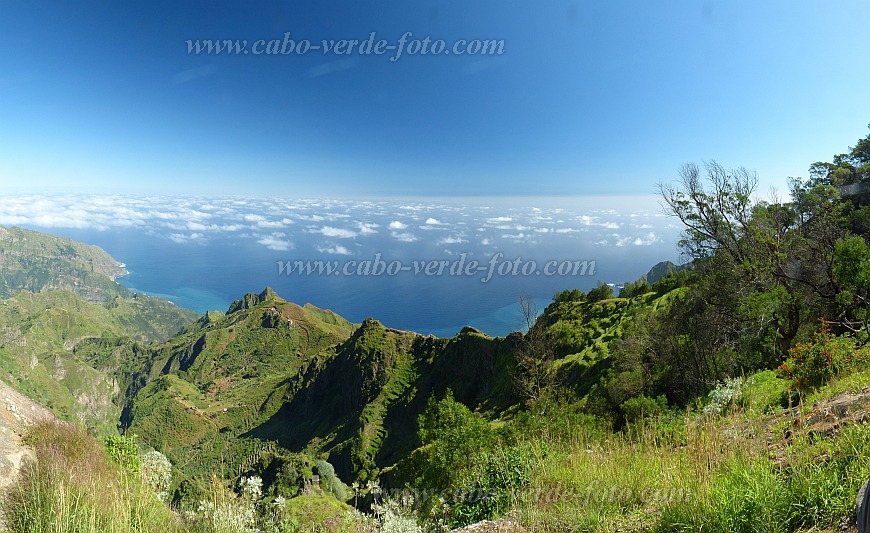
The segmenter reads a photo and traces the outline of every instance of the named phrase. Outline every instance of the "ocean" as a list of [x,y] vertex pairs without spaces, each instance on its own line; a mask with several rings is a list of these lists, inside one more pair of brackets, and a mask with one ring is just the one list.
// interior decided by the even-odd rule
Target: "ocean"
[[653,197],[493,198],[328,200],[148,197],[27,197],[5,198],[0,213],[0,225],[18,225],[97,245],[125,264],[129,273],[117,280],[132,290],[162,297],[200,313],[214,309],[225,311],[232,301],[270,286],[286,300],[332,310],[355,324],[370,316],[390,327],[439,336],[453,336],[467,324],[491,335],[505,335],[524,326],[517,302],[521,295],[532,296],[541,311],[559,290],[578,288],[585,291],[601,283],[617,284],[637,279],[659,260],[679,261],[676,243],[680,232],[673,220],[663,217]]

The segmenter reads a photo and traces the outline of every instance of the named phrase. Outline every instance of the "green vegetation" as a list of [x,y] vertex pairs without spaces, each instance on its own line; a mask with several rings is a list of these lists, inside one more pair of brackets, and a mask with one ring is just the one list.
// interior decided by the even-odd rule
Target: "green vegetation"
[[36,463],[25,467],[19,483],[7,494],[4,506],[4,520],[9,531],[26,533],[85,532],[164,532],[181,531],[170,511],[135,473],[120,467],[111,460],[101,444],[76,427],[61,423],[44,423],[31,428],[26,440],[35,451]]
[[128,379],[129,361],[119,358],[122,350],[135,350],[139,343],[166,339],[191,321],[196,315],[157,298],[137,295],[127,300],[116,298],[105,303],[88,302],[78,295],[65,291],[54,291],[35,294],[23,291],[0,302],[0,378],[35,400],[48,406],[64,419],[78,421],[88,426],[113,431],[121,415],[116,396],[118,382]]
[[64,238],[15,227],[7,228],[0,226],[0,298],[6,298],[22,290],[36,293],[57,290],[64,290],[76,293],[90,301],[107,301],[116,296],[129,297],[131,292],[114,282],[115,278],[126,273],[123,267],[100,248]]
[[[356,327],[330,311],[287,303],[270,289],[243,296],[224,313],[210,312],[195,321],[158,301],[114,295],[91,302],[80,294],[99,294],[99,285],[74,295],[42,281],[0,302],[0,367],[4,379],[71,420],[87,423],[103,443],[63,424],[52,432],[78,432],[59,439],[40,425],[29,437],[40,459],[3,505],[14,531],[38,514],[44,531],[310,531],[437,531],[510,514],[530,531],[785,532],[832,530],[851,515],[856,490],[870,474],[870,305],[870,153],[870,135],[831,163],[814,163],[809,180],[792,180],[790,202],[756,200],[754,173],[710,163],[683,167],[678,184],[659,186],[666,210],[686,226],[681,246],[691,261],[683,266],[661,263],[617,294],[603,282],[586,293],[573,289],[558,292],[540,316],[528,297],[520,301],[527,329],[497,339],[468,327],[449,340],[391,329],[370,318]],[[51,262],[81,256],[49,247]],[[96,477],[75,476],[86,461]],[[95,491],[96,482],[111,484],[113,490]]]

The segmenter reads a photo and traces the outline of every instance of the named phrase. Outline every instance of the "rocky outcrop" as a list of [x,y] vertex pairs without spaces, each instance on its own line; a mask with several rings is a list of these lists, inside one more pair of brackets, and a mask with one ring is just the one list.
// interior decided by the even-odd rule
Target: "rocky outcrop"
[[247,293],[242,299],[234,301],[227,310],[226,315],[229,315],[238,311],[250,309],[270,299],[276,299],[283,302],[274,290],[270,287],[266,287],[260,294],[251,293]]
[[32,451],[22,443],[22,437],[27,427],[41,421],[56,418],[48,409],[19,393],[4,382],[0,381],[0,491],[15,482],[20,468],[25,461],[33,458]]
[[526,529],[521,525],[516,515],[512,513],[498,520],[492,521],[487,520],[466,526],[462,528],[451,531],[451,533],[526,533]]

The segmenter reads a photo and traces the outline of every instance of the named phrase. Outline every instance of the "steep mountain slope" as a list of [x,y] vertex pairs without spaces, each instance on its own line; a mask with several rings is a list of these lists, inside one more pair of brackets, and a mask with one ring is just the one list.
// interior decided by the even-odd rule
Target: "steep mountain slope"
[[[310,305],[302,307],[282,300],[269,288],[258,295],[250,294],[231,305],[226,315],[211,313],[170,341],[135,354],[130,347],[122,348],[119,361],[138,359],[138,366],[120,376],[126,399],[122,423],[152,445],[168,453],[193,473],[209,473],[213,467],[207,460],[227,463],[270,445],[257,441],[249,441],[238,437],[268,419],[281,405],[282,398],[296,389],[309,367],[328,357],[335,346],[350,336],[354,325],[331,312],[318,309]],[[203,466],[188,464],[192,459]]]
[[107,301],[116,296],[130,297],[130,291],[114,282],[115,278],[126,273],[122,265],[97,246],[80,243],[73,240],[15,227],[7,228],[0,226],[0,298],[8,297],[19,291],[42,292],[56,290],[66,290],[80,295],[90,301]]
[[449,387],[459,401],[478,408],[496,410],[509,404],[513,400],[511,374],[514,363],[510,348],[517,338],[490,338],[469,327],[452,339],[442,339],[388,328],[369,318],[336,351],[336,355],[309,369],[302,381],[301,389],[285,395],[282,408],[248,435],[274,440],[290,450],[301,450],[313,442],[318,442],[317,449],[328,454],[340,476],[347,478],[372,476],[380,469],[391,465],[416,447],[417,418],[431,395],[441,396]]
[[[0,380],[0,491],[12,485],[18,477],[19,469],[25,461],[34,460],[32,451],[21,443],[21,438],[27,428],[37,422],[54,419],[54,415],[47,409],[21,394]],[[0,520],[0,530],[2,530],[2,520]]]
[[675,272],[679,272],[684,270],[691,269],[691,263],[688,263],[677,265],[670,261],[664,261],[656,264],[645,274],[637,281],[644,281],[651,285],[664,277],[668,274]]
[[[0,303],[0,377],[33,399],[52,408],[59,416],[94,426],[115,427],[119,417],[119,408],[112,402],[120,390],[114,375],[118,364],[98,365],[120,346],[166,340],[196,320],[198,315],[159,298],[133,294],[113,279],[125,272],[121,264],[97,247],[29,230],[0,227],[0,297],[6,297]],[[86,345],[85,356],[76,353]],[[107,352],[101,355],[95,346]]]
[[269,289],[258,295],[250,294],[233,304],[225,316],[211,315],[141,359],[144,365],[127,384],[127,401],[122,421],[128,429],[177,460],[188,476],[210,473],[215,461],[230,473],[242,471],[269,454],[280,450],[327,455],[343,479],[366,478],[394,463],[416,447],[417,418],[431,395],[441,395],[450,387],[458,400],[481,409],[495,411],[512,403],[512,346],[518,337],[490,338],[469,327],[450,340],[387,328],[370,318],[357,328],[331,312],[285,302]]
[[119,389],[112,373],[114,368],[96,365],[76,353],[84,344],[92,346],[100,339],[113,339],[120,344],[164,339],[180,330],[196,314],[160,299],[137,295],[127,299],[117,297],[104,304],[85,301],[81,296],[65,291],[44,292],[36,294],[22,291],[10,298],[0,301],[0,377],[30,397],[52,408],[62,417],[97,426],[115,426],[119,416],[119,410],[112,401]]

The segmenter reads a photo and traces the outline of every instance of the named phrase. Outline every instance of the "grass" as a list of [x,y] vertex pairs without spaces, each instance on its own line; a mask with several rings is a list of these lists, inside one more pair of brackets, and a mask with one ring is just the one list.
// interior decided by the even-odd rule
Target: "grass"
[[[785,533],[834,529],[853,512],[855,493],[870,473],[870,425],[856,424],[826,434],[793,427],[790,438],[777,429],[785,422],[793,425],[790,412],[776,410],[782,386],[763,373],[748,384],[747,399],[721,415],[704,415],[695,412],[671,413],[629,424],[623,432],[612,432],[579,415],[549,412],[554,431],[537,432],[548,442],[545,447],[527,433],[532,457],[528,483],[516,492],[513,500],[527,531],[637,532],[664,533],[688,532]],[[254,530],[279,532],[372,530],[372,521],[320,491],[277,503],[268,499],[254,500],[237,495],[216,477],[200,502],[187,502],[187,512],[172,512],[135,474],[123,470],[108,457],[103,446],[80,428],[59,422],[35,425],[25,438],[39,460],[25,469],[19,482],[7,495],[2,510],[11,532],[162,532],[228,533]],[[864,373],[840,378],[815,393],[814,400],[822,402],[867,382]]]
[[[751,387],[749,400],[722,416],[672,415],[630,426],[630,431],[606,434],[577,427],[551,446],[551,452],[539,459],[528,488],[519,495],[518,505],[527,528],[532,531],[650,531],[656,533],[687,532],[743,532],[766,531],[788,533],[822,527],[835,529],[843,519],[854,515],[855,494],[870,474],[870,425],[852,425],[827,434],[797,429],[789,442],[779,442],[784,432],[776,430],[785,414],[765,414],[777,409],[783,387],[763,372]],[[812,399],[824,400],[868,382],[865,374],[843,377],[817,392]],[[778,454],[768,444],[768,435],[783,450]]]
[[209,489],[201,501],[187,503],[187,511],[175,511],[162,502],[137,473],[126,470],[110,459],[103,445],[81,428],[62,422],[44,422],[29,428],[26,443],[33,448],[37,460],[25,467],[19,480],[6,495],[2,503],[2,514],[8,531],[15,533],[245,533],[253,532],[296,533],[312,531],[358,531],[371,530],[368,519],[345,504],[315,489],[315,493],[279,502],[237,495],[217,478],[213,478]]
[[169,508],[165,506],[137,475],[125,472],[110,460],[101,444],[80,428],[60,422],[45,422],[32,427],[25,440],[34,449],[37,462],[26,466],[19,481],[8,493],[3,505],[4,519],[9,531],[35,533],[87,532],[102,533],[140,532],[169,533],[182,530]]

